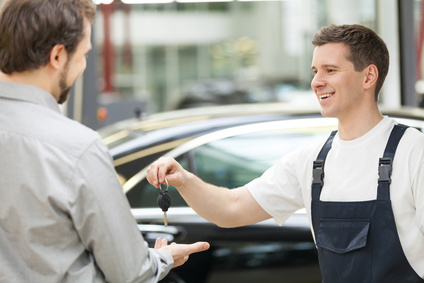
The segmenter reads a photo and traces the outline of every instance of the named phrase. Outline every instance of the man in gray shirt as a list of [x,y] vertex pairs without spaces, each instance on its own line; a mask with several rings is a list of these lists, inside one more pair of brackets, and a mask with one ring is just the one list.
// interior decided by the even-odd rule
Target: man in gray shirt
[[0,105],[0,282],[156,282],[164,277],[171,268],[183,264],[191,253],[203,251],[209,248],[209,244],[204,242],[187,245],[168,244],[165,239],[157,239],[155,249],[149,249],[138,230],[127,201],[117,178],[108,150],[95,132],[61,114],[57,105],[67,100],[71,86],[86,67],[86,55],[91,50],[90,35],[96,9],[91,0],[8,0],[0,13]]

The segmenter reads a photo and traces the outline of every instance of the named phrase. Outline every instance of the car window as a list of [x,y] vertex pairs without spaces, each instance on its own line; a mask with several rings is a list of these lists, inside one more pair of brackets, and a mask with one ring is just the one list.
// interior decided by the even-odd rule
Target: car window
[[243,186],[252,180],[260,176],[281,157],[292,151],[299,146],[309,143],[315,139],[328,134],[326,133],[319,134],[307,133],[288,133],[285,131],[272,131],[236,136],[211,142],[194,150],[195,163],[197,170],[197,175],[205,181],[220,186],[231,188]]
[[[242,186],[261,175],[266,170],[270,167],[281,157],[298,147],[312,142],[317,139],[322,139],[329,135],[328,129],[318,131],[315,129],[307,131],[303,130],[299,131],[291,130],[277,130],[247,134],[239,135],[213,141],[200,146],[192,150],[189,154],[185,154],[177,157],[176,160],[186,169],[193,172],[198,176],[205,181],[216,185],[230,188],[234,188]],[[140,208],[157,207],[158,190],[152,186],[144,179],[138,184],[127,194],[131,207],[136,208]],[[169,187],[169,192],[172,198],[172,206],[177,207],[188,206],[174,187]]]

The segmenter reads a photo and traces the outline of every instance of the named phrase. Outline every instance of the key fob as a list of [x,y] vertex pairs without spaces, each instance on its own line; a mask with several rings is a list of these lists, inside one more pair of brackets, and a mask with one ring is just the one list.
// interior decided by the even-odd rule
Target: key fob
[[168,209],[171,205],[171,197],[167,191],[160,191],[160,193],[157,200],[159,206],[164,212],[168,211]]

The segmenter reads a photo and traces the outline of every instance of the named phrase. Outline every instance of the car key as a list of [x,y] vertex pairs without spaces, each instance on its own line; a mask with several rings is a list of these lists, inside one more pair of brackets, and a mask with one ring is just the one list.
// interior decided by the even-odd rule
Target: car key
[[164,226],[167,227],[167,213],[168,209],[171,205],[171,197],[168,192],[169,185],[168,184],[167,180],[165,179],[167,186],[165,190],[161,188],[163,187],[161,185],[160,183],[159,190],[160,188],[160,193],[157,200],[159,206],[162,210],[164,213]]

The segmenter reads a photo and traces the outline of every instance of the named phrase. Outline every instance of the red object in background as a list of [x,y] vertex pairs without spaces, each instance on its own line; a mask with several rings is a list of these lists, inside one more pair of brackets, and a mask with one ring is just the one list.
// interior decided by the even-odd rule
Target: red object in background
[[113,82],[114,60],[115,56],[114,55],[114,47],[111,40],[111,17],[114,11],[115,7],[115,3],[113,2],[108,5],[101,4],[100,7],[103,14],[104,22],[104,32],[103,55],[103,64],[104,87],[103,92],[113,92]]
[[108,116],[108,112],[106,108],[104,107],[99,107],[97,111],[97,118],[99,122],[105,122]]
[[125,14],[125,16],[123,20],[124,22],[124,36],[123,55],[122,53],[123,59],[123,63],[128,66],[132,68],[133,61],[132,46],[131,42],[130,29],[131,31],[130,18],[131,6],[127,4],[122,3],[121,6],[122,9]]
[[417,61],[416,70],[417,80],[421,80],[422,78],[421,61],[423,48],[424,38],[424,0],[422,0],[421,3],[421,14],[420,23],[418,29],[417,41],[416,46],[416,55]]

